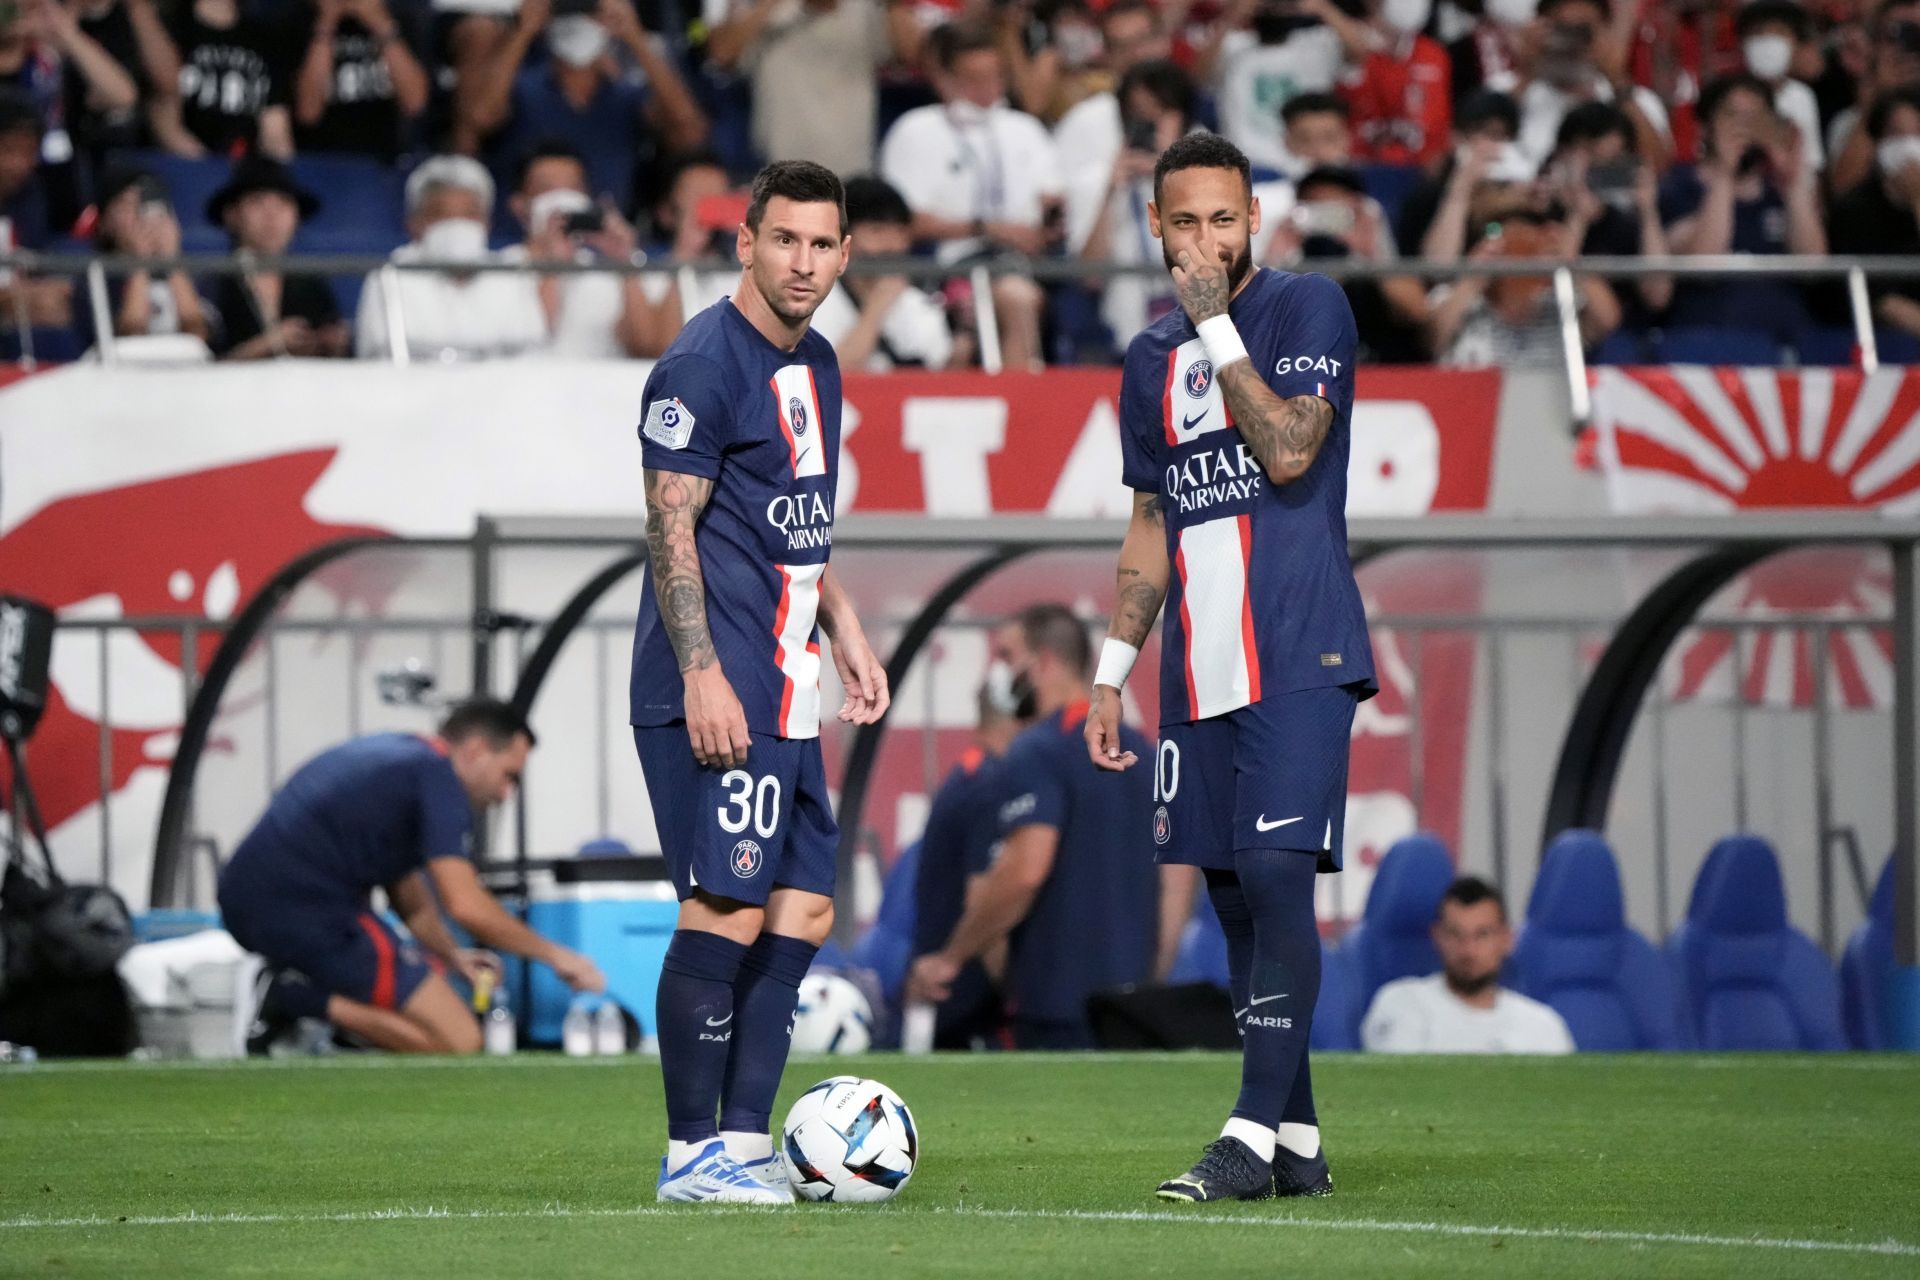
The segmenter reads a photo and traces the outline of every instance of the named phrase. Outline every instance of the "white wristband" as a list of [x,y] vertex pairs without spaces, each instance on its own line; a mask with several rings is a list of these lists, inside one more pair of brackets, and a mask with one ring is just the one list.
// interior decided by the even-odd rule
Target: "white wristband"
[[1249,354],[1230,316],[1220,314],[1197,325],[1197,332],[1207,356],[1216,372],[1237,361],[1249,359]]
[[1118,689],[1124,688],[1125,682],[1139,654],[1138,648],[1119,639],[1108,636],[1104,642],[1094,679],[1094,685],[1106,685]]

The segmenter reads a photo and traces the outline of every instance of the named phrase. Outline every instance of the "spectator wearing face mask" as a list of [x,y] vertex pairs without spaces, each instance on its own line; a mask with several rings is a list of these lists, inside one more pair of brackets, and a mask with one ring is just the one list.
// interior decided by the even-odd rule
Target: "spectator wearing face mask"
[[[510,174],[542,142],[557,138],[575,147],[586,159],[593,196],[624,205],[633,198],[635,173],[657,153],[699,146],[706,137],[708,122],[657,40],[643,29],[630,0],[523,0],[511,30],[481,67],[477,83],[458,108],[471,135],[490,139],[496,167]],[[539,37],[548,55],[538,63],[527,63]]]
[[1368,49],[1348,52],[1352,63],[1339,91],[1350,108],[1354,158],[1364,163],[1419,166],[1431,170],[1440,164],[1448,148],[1452,107],[1450,62],[1442,45],[1423,34],[1431,16],[1432,0],[1376,0],[1368,36]]
[[[409,356],[416,361],[452,361],[505,357],[536,351],[545,345],[548,334],[546,318],[532,278],[522,271],[406,271],[397,272],[397,298]],[[438,156],[425,161],[410,174],[406,186],[406,208],[411,241],[390,255],[395,263],[435,262],[482,263],[496,259],[487,246],[495,193],[493,180],[479,161],[459,156]],[[369,274],[362,291],[356,324],[356,354],[362,358],[390,358],[392,348],[387,301],[381,272]]]
[[1290,164],[1283,127],[1276,113],[1298,94],[1329,93],[1335,86],[1349,48],[1365,47],[1366,26],[1340,11],[1330,0],[1239,0],[1221,21],[1218,53],[1213,62],[1220,133],[1241,148],[1256,170],[1286,171]]
[[1867,176],[1874,162],[1874,145],[1862,123],[1880,98],[1920,86],[1920,0],[1887,0],[1870,23],[1866,74],[1858,80],[1854,106],[1832,118],[1826,135],[1829,189],[1836,192],[1849,191]]
[[1588,101],[1615,102],[1628,117],[1637,132],[1639,154],[1657,169],[1664,168],[1673,148],[1664,104],[1650,91],[1631,82],[1626,71],[1624,43],[1610,23],[1606,0],[1541,0],[1530,78],[1515,96],[1522,112],[1518,143],[1535,164],[1543,163],[1553,150],[1560,123],[1571,108]]
[[[1869,176],[1835,203],[1829,224],[1832,252],[1847,255],[1920,255],[1920,90],[1907,90],[1878,98],[1865,123],[1874,145],[1874,166]],[[1920,280],[1869,276],[1869,290],[1876,321],[1920,338]]]
[[[566,144],[550,143],[537,148],[523,166],[508,206],[527,236],[524,242],[501,251],[504,260],[528,263],[626,264],[634,258],[638,236],[617,209],[588,195],[585,160]],[[541,273],[535,285],[549,337],[542,350],[549,355],[588,359],[660,356],[680,327],[664,314],[669,305],[649,301],[639,275],[607,273]]]
[[[1706,147],[1700,164],[1676,169],[1663,184],[1660,203],[1673,252],[1678,255],[1767,254],[1825,255],[1827,248],[1816,175],[1802,160],[1800,131],[1774,113],[1767,85],[1752,76],[1737,73],[1708,85],[1700,101]],[[1806,322],[1806,303],[1800,287],[1787,281],[1757,278],[1727,281],[1686,281],[1677,287],[1669,323],[1678,326],[1705,326],[1764,332],[1780,342],[1791,341]]]
[[[1149,226],[1147,206],[1154,200],[1152,176],[1159,154],[1191,129],[1196,92],[1192,80],[1171,60],[1137,64],[1123,78],[1119,91],[1127,142],[1114,161],[1096,199],[1088,200],[1084,189],[1069,192],[1069,232],[1083,261],[1135,265],[1161,262],[1163,253]],[[1170,276],[1163,272],[1150,275],[1114,276],[1106,282],[1099,311],[1116,347],[1121,349],[1147,325],[1177,305]]]
[[1772,92],[1774,109],[1802,133],[1802,160],[1817,172],[1825,167],[1819,106],[1813,89],[1793,76],[1802,46],[1813,34],[1810,16],[1794,0],[1757,0],[1741,9],[1736,24],[1745,71],[1766,84]]

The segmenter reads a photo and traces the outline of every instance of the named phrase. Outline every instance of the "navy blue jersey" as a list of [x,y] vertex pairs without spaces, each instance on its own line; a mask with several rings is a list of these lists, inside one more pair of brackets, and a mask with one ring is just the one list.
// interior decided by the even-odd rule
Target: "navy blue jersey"
[[1308,472],[1285,486],[1273,486],[1240,436],[1191,321],[1176,308],[1129,344],[1121,388],[1123,479],[1130,488],[1160,496],[1172,572],[1165,602],[1161,681],[1161,724],[1177,724],[1223,714],[1260,701],[1263,696],[1328,685],[1360,684],[1370,693],[1374,670],[1362,603],[1348,558],[1345,512],[1356,338],[1351,310],[1341,286],[1322,276],[1259,269],[1231,304],[1231,314],[1256,368],[1278,396],[1320,395],[1335,409],[1328,435]]
[[915,891],[916,909],[914,955],[941,950],[963,914],[968,879],[988,869],[991,848],[998,839],[997,808],[1002,792],[1003,761],[976,747],[968,751],[934,795],[924,829]]
[[[1151,833],[1151,769],[1137,767],[1118,774],[1100,770],[1089,760],[1082,736],[1088,706],[1083,701],[1048,716],[1016,738],[1005,757],[998,829],[1003,839],[1029,825],[1052,827],[1059,837],[1051,871],[1027,916],[1011,936],[1008,988],[1014,1013],[1026,1019],[1078,1022],[1084,1019],[1086,998],[1095,991],[1148,979],[1156,946],[1158,879]],[[1152,746],[1136,730],[1122,725],[1122,748],[1150,761]]]
[[393,884],[436,858],[471,856],[474,809],[440,741],[406,734],[388,733],[358,738],[325,751],[300,767],[275,795],[265,813],[236,851],[227,872],[255,885],[270,885],[360,901],[374,888]]
[[[712,496],[696,530],[714,648],[753,732],[788,738],[818,737],[820,652],[816,623],[820,582],[828,561],[835,507],[842,395],[838,365],[830,343],[811,329],[792,353],[770,343],[727,299],[697,314],[655,366],[646,384],[641,432],[645,468],[695,475],[714,481]],[[676,656],[659,616],[649,564],[643,584],[634,646],[630,719],[635,727],[668,725],[684,717],[684,687]]]

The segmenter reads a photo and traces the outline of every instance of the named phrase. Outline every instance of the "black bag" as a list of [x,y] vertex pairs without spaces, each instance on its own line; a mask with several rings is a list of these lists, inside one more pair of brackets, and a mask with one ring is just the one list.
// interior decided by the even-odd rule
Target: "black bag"
[[1097,1046],[1106,1050],[1238,1049],[1240,1044],[1229,993],[1211,983],[1198,982],[1169,986],[1128,987],[1090,995],[1086,1009]]
[[125,1056],[138,1045],[131,1000],[114,967],[135,942],[130,914],[121,897],[106,886],[68,886],[55,871],[16,742],[6,741],[27,835],[39,852],[39,868],[29,865],[29,845],[16,824],[0,851],[6,859],[0,873],[0,1039],[32,1046],[43,1056]]

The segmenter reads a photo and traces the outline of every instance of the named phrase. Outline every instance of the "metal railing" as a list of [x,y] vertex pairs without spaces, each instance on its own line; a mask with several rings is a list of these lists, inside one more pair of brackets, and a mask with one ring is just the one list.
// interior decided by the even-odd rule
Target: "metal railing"
[[[1873,373],[1881,364],[1867,281],[1920,278],[1920,256],[1727,255],[1663,257],[1609,256],[1468,261],[1315,259],[1298,265],[1341,281],[1414,277],[1428,281],[1480,278],[1546,277],[1551,280],[1575,425],[1584,425],[1591,413],[1584,348],[1578,326],[1576,278],[1774,279],[1843,284],[1862,370]],[[392,363],[408,364],[405,307],[397,278],[405,272],[661,275],[679,283],[683,308],[698,310],[696,283],[702,275],[737,270],[728,259],[652,259],[638,253],[631,262],[505,262],[497,259],[400,262],[376,255],[281,255],[185,254],[167,258],[16,251],[0,255],[0,271],[81,278],[91,297],[95,344],[103,363],[115,360],[107,276],[139,270],[221,276],[273,273],[376,276],[381,283]],[[961,264],[943,264],[926,257],[854,259],[848,270],[853,275],[903,275],[920,283],[969,278],[983,369],[997,374],[1002,366],[990,285],[994,276],[1018,275],[1045,283],[1102,282],[1125,278],[1166,279],[1160,263],[1112,263],[1006,253]],[[13,320],[23,340],[22,364],[33,365],[25,291],[15,290]]]

